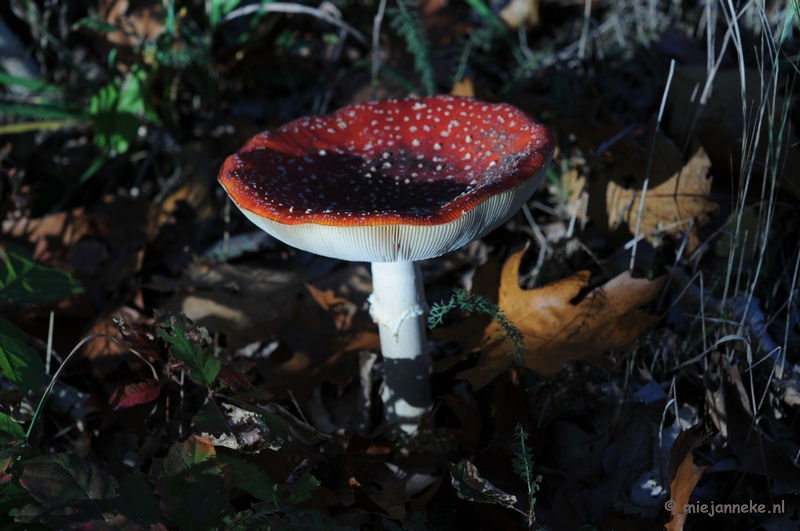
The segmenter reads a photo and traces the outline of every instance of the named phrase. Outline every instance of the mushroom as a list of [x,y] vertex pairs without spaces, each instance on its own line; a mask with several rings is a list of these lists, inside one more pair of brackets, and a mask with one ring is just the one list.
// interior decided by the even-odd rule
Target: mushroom
[[421,417],[431,409],[430,366],[423,319],[427,309],[417,261],[437,257],[477,239],[505,222],[527,201],[542,180],[556,145],[551,131],[508,104],[490,104],[475,99],[449,96],[435,96],[417,99],[391,99],[354,104],[329,115],[302,118],[254,137],[237,153],[226,158],[218,179],[239,209],[257,226],[291,246],[324,256],[372,263],[373,293],[369,298],[371,315],[378,325],[385,369],[383,390],[384,418],[407,434],[416,433]]

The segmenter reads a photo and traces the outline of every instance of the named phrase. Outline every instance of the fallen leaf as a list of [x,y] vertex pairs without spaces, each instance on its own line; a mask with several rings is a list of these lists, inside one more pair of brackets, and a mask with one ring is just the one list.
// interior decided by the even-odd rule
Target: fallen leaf
[[305,284],[313,298],[320,306],[331,314],[337,330],[341,332],[349,331],[352,326],[353,317],[358,309],[356,305],[347,299],[336,295],[332,289],[323,291],[316,288],[310,284]]
[[454,84],[450,92],[451,95],[456,96],[471,97],[475,97],[475,92],[473,82],[471,77],[464,77],[459,81]]
[[461,424],[460,428],[443,428],[453,436],[455,441],[467,451],[469,455],[473,455],[476,451],[478,447],[482,425],[479,408],[471,393],[465,390],[460,398],[449,394],[441,397],[442,402],[451,410]]
[[[619,227],[627,227],[631,234],[635,231],[644,179],[649,174],[649,183],[640,233],[646,233],[646,240],[652,243],[662,234],[677,236],[687,231],[693,218],[695,222],[687,243],[687,252],[693,251],[698,245],[696,227],[708,221],[708,217],[717,210],[717,205],[710,200],[712,178],[706,178],[711,162],[703,147],[695,143],[691,148],[692,157],[686,163],[682,152],[668,136],[651,126],[632,125],[620,131],[618,126],[610,123],[587,124],[565,119],[553,125],[575,134],[575,143],[568,155],[573,167],[562,175],[559,195],[565,198],[567,213],[584,223],[591,218],[599,229],[606,226],[612,231]],[[615,232],[617,243],[622,244],[627,235]]]
[[159,0],[100,0],[97,7],[100,18],[110,25],[118,27],[118,31],[111,32],[106,35],[108,41],[117,46],[135,46],[144,41],[150,41],[155,39],[164,31],[162,5]]
[[30,250],[35,261],[43,265],[66,269],[82,282],[91,296],[100,297],[100,293],[116,290],[141,268],[144,246],[156,235],[155,208],[146,200],[133,200],[116,197],[110,194],[89,209],[77,208],[67,212],[60,212],[40,218],[25,218],[2,221],[2,239],[24,246]]
[[699,467],[694,464],[693,455],[696,450],[708,436],[701,436],[692,442],[694,435],[698,430],[699,427],[683,431],[678,436],[674,443],[670,452],[670,494],[673,505],[671,512],[671,519],[665,526],[666,531],[683,531],[687,513],[684,510],[685,505],[689,504],[689,500],[692,493],[707,467]]
[[98,227],[82,208],[76,208],[72,210],[60,212],[40,218],[22,218],[18,220],[5,220],[2,225],[3,238],[21,244],[27,243],[31,248],[33,258],[38,262],[51,267],[66,267],[68,258],[77,242],[98,231]]
[[782,445],[780,440],[770,435],[754,420],[749,396],[738,367],[728,363],[726,356],[714,351],[703,379],[706,387],[706,401],[711,420],[727,442],[730,449],[738,458],[737,470],[758,476],[769,478],[772,496],[779,496],[796,492],[800,489],[800,468],[795,461],[794,448]]
[[[590,292],[577,304],[570,302],[588,286],[590,275],[589,271],[581,271],[567,278],[533,290],[523,290],[518,283],[519,266],[526,248],[508,258],[501,273],[498,304],[510,321],[523,333],[527,350],[523,360],[526,367],[551,378],[570,360],[585,360],[609,372],[615,367],[615,360],[605,354],[609,350],[631,344],[641,331],[659,318],[637,309],[657,295],[664,281],[664,277],[653,281],[632,278],[629,272],[623,273]],[[482,356],[474,368],[461,372],[458,376],[467,380],[477,389],[487,384],[511,366],[513,360],[499,325],[493,322],[484,331]]]
[[517,502],[516,497],[501,490],[496,487],[490,482],[481,476],[475,465],[465,459],[459,463],[450,465],[451,482],[458,494],[459,498],[467,499],[471,501],[482,503],[494,503],[508,508],[513,507]]
[[[711,164],[705,151],[700,147],[685,166],[666,181],[648,190],[645,197],[639,233],[649,242],[654,243],[663,232],[677,238],[690,229],[685,253],[690,254],[700,245],[696,228],[708,222],[710,215],[718,211],[718,205],[710,200],[712,178],[706,176]],[[626,223],[632,233],[635,233],[642,195],[641,190],[632,188],[626,189],[613,181],[609,181],[606,194],[610,230],[622,223]]]
[[[358,351],[379,349],[377,327],[366,312],[366,299],[371,291],[368,269],[363,266],[350,266],[322,276],[305,270],[270,270],[230,264],[203,265],[191,264],[180,279],[157,277],[146,287],[164,292],[175,291],[173,298],[163,306],[168,310],[185,312],[187,316],[199,325],[226,335],[229,349],[236,350],[255,343],[279,340],[279,348],[286,350],[286,356],[273,355],[255,360],[265,381],[263,388],[282,393],[290,385],[298,400],[304,401],[316,385],[326,380],[342,386],[358,375]],[[312,278],[316,287],[307,287]]]
[[539,8],[540,0],[512,0],[505,5],[498,15],[512,30],[516,30],[521,27],[526,29],[538,27],[540,23]]
[[[149,343],[138,333],[145,333],[145,329],[140,326],[152,323],[153,319],[147,319],[137,310],[127,305],[123,305],[107,315],[100,318],[91,325],[86,335],[102,334],[125,341],[122,343],[114,341],[107,337],[99,337],[88,343],[84,348],[84,356],[91,360],[103,357],[130,353],[132,347],[151,361],[158,360],[157,351],[157,342],[153,343],[155,339],[149,339]],[[126,323],[132,323],[129,334],[123,334],[115,320],[120,320]],[[134,333],[133,325],[139,329]],[[132,344],[129,348],[125,343]]]

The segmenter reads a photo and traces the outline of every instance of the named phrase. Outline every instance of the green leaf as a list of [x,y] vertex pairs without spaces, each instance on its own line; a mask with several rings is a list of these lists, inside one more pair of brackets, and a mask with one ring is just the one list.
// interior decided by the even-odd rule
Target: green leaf
[[6,102],[7,101],[0,101],[0,112],[10,115],[30,117],[44,119],[44,118],[55,119],[66,119],[78,121],[88,120],[90,116],[83,108],[71,106],[66,104],[56,103],[49,104],[43,103],[36,105]]
[[347,526],[342,525],[325,517],[320,511],[311,509],[298,510],[291,507],[287,507],[281,510],[286,514],[279,528],[282,531],[355,531],[355,529]]
[[10,417],[4,413],[0,412],[0,447],[3,446],[12,441],[22,440],[24,437],[24,432],[21,426]]
[[95,144],[100,148],[107,148],[118,154],[125,153],[129,148],[132,141],[136,138],[141,121],[147,113],[147,71],[135,64],[122,80],[117,79],[100,89],[98,93],[92,96],[90,103],[90,113],[94,122]]
[[21,247],[11,244],[7,244],[4,252],[0,252],[0,304],[6,302],[15,302],[27,304],[39,304],[56,301],[73,294],[80,293],[84,290],[75,279],[65,271],[36,264],[28,252]]
[[193,436],[183,442],[174,444],[165,460],[154,460],[155,491],[161,500],[159,506],[164,514],[182,529],[208,529],[234,515],[233,507],[228,503],[228,493],[231,483],[224,477],[213,446],[199,441]]
[[313,491],[322,483],[312,475],[306,475],[294,482],[291,487],[288,497],[285,502],[286,505],[296,505],[310,498]]
[[26,88],[36,92],[54,92],[61,93],[65,90],[58,86],[48,84],[40,80],[15,76],[6,72],[0,71],[0,84],[18,86]]
[[260,500],[269,501],[280,507],[283,503],[282,496],[275,483],[253,463],[247,462],[232,454],[219,454],[218,459],[222,462],[230,466],[233,470],[233,486],[247,492]]
[[[210,7],[209,12],[209,25],[214,29],[221,22],[223,18],[240,5],[241,0],[209,0]],[[270,2],[262,2],[266,4]]]
[[154,485],[149,476],[141,472],[135,472],[123,477],[119,487],[121,504],[120,512],[132,521],[146,527],[150,527],[160,522],[161,512],[158,502],[154,494]]
[[[213,445],[205,443],[194,437],[191,437],[184,442],[174,444],[170,449],[168,456],[164,462],[164,469],[167,474],[176,474],[189,469],[196,465],[207,464],[209,461],[216,465],[216,451]],[[222,473],[218,470],[210,472],[215,475]]]
[[158,325],[158,335],[170,345],[170,353],[172,357],[184,363],[189,371],[190,376],[195,383],[210,388],[220,370],[220,361],[214,357],[210,339],[205,328],[195,328],[191,320],[183,314],[168,315],[158,310],[155,314]]
[[27,344],[27,335],[5,318],[0,317],[0,374],[10,380],[23,396],[27,396],[29,392],[37,390],[45,381],[44,365],[35,349]]
[[35,458],[29,461],[25,466],[19,483],[27,489],[36,500],[50,508],[68,508],[101,519],[110,504],[101,502],[115,498],[118,486],[113,476],[93,465],[88,465],[76,456],[64,453]]
[[[29,492],[19,484],[18,477],[22,471],[22,465],[27,457],[37,451],[28,447],[16,446],[0,451],[0,529],[6,530],[5,525],[7,521],[3,518],[13,509],[17,509],[34,501]],[[1,412],[0,416],[4,416]]]
[[199,432],[206,433],[218,437],[230,433],[230,428],[221,413],[218,407],[213,401],[209,400],[202,408],[198,414],[192,419],[192,423]]
[[244,510],[237,513],[234,519],[226,526],[224,531],[267,531],[272,529],[265,520],[267,518],[273,518],[272,514],[279,510],[273,504],[266,502],[262,502],[253,505],[251,509]]

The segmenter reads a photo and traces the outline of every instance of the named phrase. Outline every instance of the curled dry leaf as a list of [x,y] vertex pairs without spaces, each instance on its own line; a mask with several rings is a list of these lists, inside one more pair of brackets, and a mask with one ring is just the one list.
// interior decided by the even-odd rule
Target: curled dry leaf
[[701,436],[692,442],[693,435],[697,431],[694,427],[680,433],[674,443],[670,452],[670,494],[673,505],[671,512],[671,519],[665,526],[666,531],[683,531],[686,515],[684,508],[689,502],[691,494],[707,467],[699,467],[694,464],[693,457],[695,451],[708,436]]
[[[589,284],[590,272],[581,271],[567,278],[533,290],[523,290],[518,283],[519,267],[525,249],[508,257],[501,274],[498,304],[508,318],[524,335],[527,352],[524,358],[525,366],[543,375],[552,377],[570,360],[585,360],[607,371],[614,369],[615,361],[604,353],[612,349],[631,344],[643,329],[657,320],[656,316],[647,314],[637,308],[654,298],[666,278],[651,280],[632,278],[628,272],[623,273],[590,292],[577,305],[571,302]],[[483,331],[483,353],[476,366],[459,374],[477,389],[487,384],[509,367],[513,361],[499,325],[493,322]]]
[[[653,243],[658,236],[663,233],[676,237],[690,230],[686,250],[689,255],[699,246],[697,227],[708,222],[710,215],[717,211],[718,205],[710,200],[712,178],[706,176],[712,163],[701,146],[684,167],[664,182],[648,190],[646,194],[639,233],[649,242]],[[625,189],[614,181],[610,181],[606,190],[609,225],[611,229],[622,223],[626,224],[633,234],[635,232],[642,194],[640,189]]]
[[482,503],[494,503],[509,508],[514,507],[517,501],[516,497],[501,490],[496,487],[490,482],[481,476],[476,466],[469,461],[465,459],[459,463],[450,465],[451,483],[456,490],[460,498],[467,499],[471,501]]

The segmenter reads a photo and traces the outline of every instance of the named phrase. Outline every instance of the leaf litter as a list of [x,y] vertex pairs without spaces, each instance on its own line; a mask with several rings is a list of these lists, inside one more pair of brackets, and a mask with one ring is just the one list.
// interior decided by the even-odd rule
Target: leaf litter
[[[25,157],[3,157],[14,198],[3,206],[2,247],[7,255],[21,244],[39,266],[63,268],[73,275],[45,278],[73,297],[38,307],[18,298],[2,307],[0,439],[0,523],[8,517],[64,529],[432,529],[532,529],[526,503],[549,529],[755,529],[796,529],[799,476],[796,426],[798,327],[793,235],[793,198],[747,203],[747,233],[733,234],[728,165],[738,168],[742,100],[735,69],[721,68],[712,100],[700,109],[690,93],[704,81],[706,52],[693,41],[666,35],[652,47],[655,64],[630,55],[586,62],[587,70],[537,68],[538,47],[527,48],[525,29],[551,21],[553,10],[573,9],[562,2],[509,2],[502,11],[478,1],[464,6],[438,1],[421,3],[420,18],[434,37],[436,84],[465,95],[514,101],[536,116],[546,115],[562,139],[548,183],[517,217],[462,254],[423,263],[429,300],[447,299],[455,286],[495,302],[525,339],[522,368],[514,366],[503,328],[486,316],[451,315],[432,335],[436,405],[419,441],[392,441],[380,421],[381,362],[377,330],[366,309],[370,274],[364,264],[339,264],[311,258],[260,236],[213,191],[218,160],[266,124],[284,124],[293,113],[314,114],[369,93],[408,95],[404,44],[378,40],[381,77],[373,81],[349,69],[365,52],[311,25],[271,41],[268,23],[246,49],[234,45],[243,26],[224,23],[215,38],[227,59],[213,67],[230,102],[211,106],[199,91],[203,70],[180,62],[185,41],[170,41],[170,60],[155,43],[185,37],[196,12],[179,10],[171,21],[150,3],[101,2],[100,17],[120,30],[86,26],[103,48],[120,44],[119,69],[147,66],[157,78],[160,61],[170,65],[160,120],[144,123],[117,175],[106,171],[103,188],[88,184],[96,199],[46,216],[36,204],[47,190],[32,169],[6,167]],[[661,87],[650,69],[678,44],[703,53],[700,70],[678,66],[662,132],[656,132],[650,114]],[[58,367],[81,338],[98,332],[115,338],[92,339],[64,372],[30,438],[38,447],[20,447],[46,380],[40,356]],[[597,53],[614,40],[610,19],[592,2],[586,40],[563,27],[543,26],[572,37],[559,54]],[[785,515],[678,515],[684,503],[717,501],[783,503]],[[274,108],[255,105],[271,81],[246,76],[287,65],[292,64],[291,97],[276,89]],[[344,83],[323,98],[307,90],[309,78]],[[174,134],[166,109],[195,126],[189,135]],[[360,20],[343,5],[343,17],[367,31],[373,15]],[[636,226],[641,239],[632,274],[627,271]],[[516,51],[527,67],[500,72]],[[797,178],[788,174],[774,183],[793,194]],[[54,345],[46,344],[50,309],[55,315]],[[52,148],[36,143],[34,158],[52,158]],[[547,89],[514,91],[529,78]],[[497,19],[516,29],[507,35],[494,33]],[[518,446],[517,428],[529,434],[530,448]],[[533,504],[530,485],[539,473],[543,476]],[[683,117],[700,110],[693,132]],[[756,162],[756,175],[769,175],[769,165]],[[68,279],[75,278],[86,291],[75,294]],[[277,26],[294,27],[302,17],[291,17]],[[756,77],[746,69],[748,95]],[[67,133],[78,143],[86,129]],[[110,71],[103,88],[120,80]],[[462,78],[449,78],[463,61]],[[533,249],[513,252],[532,239]],[[317,55],[338,59],[314,64]]]

